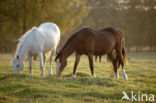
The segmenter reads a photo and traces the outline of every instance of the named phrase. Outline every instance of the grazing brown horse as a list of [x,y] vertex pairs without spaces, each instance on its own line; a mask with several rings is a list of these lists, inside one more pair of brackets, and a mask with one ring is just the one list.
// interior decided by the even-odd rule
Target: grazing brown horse
[[89,27],[85,27],[80,30],[72,35],[68,40],[59,53],[57,53],[55,60],[57,64],[56,73],[57,76],[60,76],[62,72],[67,64],[67,58],[74,52],[76,52],[76,56],[75,63],[72,76],[75,77],[76,69],[80,59],[81,55],[84,54],[88,56],[89,61],[90,65],[91,74],[94,78],[93,60],[93,55],[96,55],[101,56],[107,54],[109,60],[112,62],[115,74],[114,76],[117,78],[119,78],[119,76],[117,72],[117,70],[121,64],[122,68],[123,76],[124,81],[128,79],[124,69],[125,60],[126,56],[125,46],[125,42],[123,33],[119,30],[112,27],[107,27],[103,29],[99,30],[95,30]]

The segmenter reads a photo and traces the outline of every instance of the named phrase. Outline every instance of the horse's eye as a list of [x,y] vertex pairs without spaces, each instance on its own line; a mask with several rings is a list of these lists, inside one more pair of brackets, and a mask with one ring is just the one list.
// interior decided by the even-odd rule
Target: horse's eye
[[16,65],[18,69],[19,65],[20,64]]

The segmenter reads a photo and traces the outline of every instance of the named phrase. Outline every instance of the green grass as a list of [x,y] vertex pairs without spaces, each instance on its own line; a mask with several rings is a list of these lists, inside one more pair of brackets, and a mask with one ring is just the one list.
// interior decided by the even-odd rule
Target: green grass
[[[33,68],[33,75],[28,74],[28,61],[25,62],[25,68],[23,72],[19,74],[13,74],[13,70],[11,62],[13,56],[10,54],[0,54],[0,103],[58,103],[106,103],[104,102],[115,103],[120,102],[123,95],[121,91],[126,91],[129,96],[132,90],[136,93],[140,92],[141,93],[154,94],[156,100],[156,53],[131,53],[127,55],[130,58],[128,67],[126,65],[126,71],[129,78],[129,81],[124,81],[122,77],[122,72],[119,68],[120,79],[116,79],[112,77],[112,67],[111,63],[106,63],[106,57],[102,57],[102,63],[94,62],[94,68],[96,76],[95,78],[90,77],[90,70],[88,64],[88,60],[86,56],[82,56],[79,64],[77,70],[78,75],[75,79],[69,76],[72,72],[74,63],[74,56],[70,56],[67,66],[64,70],[63,74],[60,78],[53,76],[49,76],[48,73],[49,64],[47,60],[45,71],[46,75],[46,78],[40,77],[39,61],[34,61]],[[53,72],[55,75],[55,69],[56,65],[53,61]],[[125,100],[121,102],[130,102]]]

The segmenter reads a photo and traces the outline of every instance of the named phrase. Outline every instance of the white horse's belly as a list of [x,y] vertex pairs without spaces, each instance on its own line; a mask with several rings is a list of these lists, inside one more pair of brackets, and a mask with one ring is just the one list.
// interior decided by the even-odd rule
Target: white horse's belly
[[58,35],[56,33],[52,31],[47,33],[48,32],[44,31],[44,35],[45,33],[44,38],[44,44],[43,42],[44,46],[43,44],[43,50],[44,52],[48,52],[56,48],[57,44],[58,41],[56,36]]
[[50,39],[46,41],[44,45],[43,50],[44,52],[48,52],[55,48],[56,44],[55,40],[54,42],[52,38],[50,41]]

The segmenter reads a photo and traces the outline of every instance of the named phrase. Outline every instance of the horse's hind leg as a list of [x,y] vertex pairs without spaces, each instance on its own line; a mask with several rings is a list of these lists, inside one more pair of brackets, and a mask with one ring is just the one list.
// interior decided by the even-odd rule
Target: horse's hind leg
[[43,55],[43,53],[41,52],[39,52],[38,55],[40,63],[41,74],[44,78],[45,77],[44,70]]
[[77,66],[80,60],[81,54],[80,54],[76,52],[76,55],[74,67],[72,77],[76,77],[76,72]]
[[119,62],[121,63],[122,69],[123,78],[124,80],[128,80],[127,74],[125,73],[124,64],[124,59],[122,53],[122,49],[118,48],[116,49],[117,53],[117,57],[119,58]]
[[49,65],[50,63],[49,70],[49,75],[52,75],[52,56],[54,55],[55,51],[54,49],[52,52],[51,50],[51,54],[49,60]]
[[126,73],[125,74],[125,70],[123,66],[122,68],[123,78],[124,80],[128,80],[128,77]]
[[109,59],[112,63],[115,74],[114,75],[115,78],[119,78],[119,75],[117,71],[117,60],[115,54],[113,54],[113,50],[112,52],[108,54],[108,57]]
[[93,64],[93,58],[92,54],[87,54],[89,61],[91,73],[92,77],[95,77]]
[[29,55],[28,57],[29,63],[29,73],[32,74],[32,65],[33,63],[32,56]]
[[113,62],[114,72],[115,72],[114,76],[115,78],[119,78],[119,75],[117,71],[117,59],[114,59]]
[[45,67],[46,59],[46,55],[47,54],[43,53],[43,63],[45,64],[43,64]]

